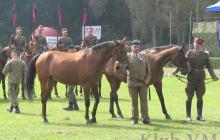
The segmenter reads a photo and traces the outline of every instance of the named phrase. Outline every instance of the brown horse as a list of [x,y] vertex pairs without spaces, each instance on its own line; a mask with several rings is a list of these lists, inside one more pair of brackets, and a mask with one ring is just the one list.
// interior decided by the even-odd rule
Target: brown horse
[[8,99],[7,98],[5,90],[5,77],[3,73],[2,74],[3,69],[6,64],[8,60],[8,58],[10,58],[11,49],[8,47],[4,47],[0,52],[0,82],[2,82],[2,86],[4,99]]
[[[182,74],[186,74],[187,72],[187,65],[185,60],[184,51],[184,47],[177,46],[175,45],[170,45],[172,46],[157,47],[149,49],[143,50],[142,53],[145,53],[146,57],[148,57],[149,61],[149,65],[151,69],[151,79],[150,84],[154,85],[162,107],[162,110],[164,114],[167,119],[171,119],[170,115],[168,114],[165,106],[163,94],[162,89],[163,68],[168,61],[171,61],[180,69]],[[116,62],[115,58],[111,58],[106,65],[104,73],[108,80],[110,84],[111,89],[110,96],[110,107],[109,111],[114,119],[116,116],[114,112],[114,101],[116,104],[118,114],[122,119],[123,117],[118,101],[118,97],[117,92],[120,86],[121,82],[125,82],[125,84],[127,80],[126,77],[126,71],[117,68],[118,66]]]
[[[53,87],[54,81],[60,82],[64,84],[73,85],[79,84],[83,85],[85,106],[86,106],[85,117],[87,124],[96,123],[96,112],[99,102],[99,97],[97,91],[97,85],[101,75],[104,66],[112,56],[116,56],[118,61],[125,65],[129,64],[128,63],[127,53],[123,41],[117,42],[119,41],[109,41],[96,45],[89,49],[82,50],[78,52],[74,53],[67,53],[55,51],[49,51],[35,57],[31,60],[30,65],[28,70],[27,83],[27,87],[30,98],[31,96],[31,92],[33,88],[34,80],[37,72],[39,81],[40,81],[41,89],[42,117],[43,115],[44,122],[48,122],[46,115],[46,104],[49,96]],[[92,113],[92,120],[89,119],[90,93],[90,89],[92,89],[94,95],[95,101]]]

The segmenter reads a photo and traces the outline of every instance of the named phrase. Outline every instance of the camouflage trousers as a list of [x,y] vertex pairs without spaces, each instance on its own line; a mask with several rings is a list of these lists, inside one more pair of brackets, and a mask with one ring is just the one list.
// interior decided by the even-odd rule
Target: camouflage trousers
[[149,118],[148,112],[148,108],[147,93],[147,87],[145,86],[139,86],[137,87],[129,87],[129,92],[131,99],[132,111],[132,115],[131,119],[136,120],[140,119],[139,118],[138,100],[138,95],[140,99],[140,103],[141,111],[142,119]]
[[74,92],[74,85],[69,85],[68,88],[67,97],[69,102],[73,102],[77,100],[76,99]]
[[11,106],[18,106],[18,99],[17,99],[19,92],[19,87],[20,83],[8,83],[8,93],[11,100]]

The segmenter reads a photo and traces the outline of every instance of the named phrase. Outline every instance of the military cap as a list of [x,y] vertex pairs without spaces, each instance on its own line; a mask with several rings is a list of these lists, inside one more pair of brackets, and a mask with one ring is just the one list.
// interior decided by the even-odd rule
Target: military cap
[[68,32],[67,28],[62,28],[62,32]]
[[133,46],[139,46],[140,48],[140,41],[138,40],[133,40],[132,43]]
[[20,27],[16,27],[16,31],[22,31],[22,28]]

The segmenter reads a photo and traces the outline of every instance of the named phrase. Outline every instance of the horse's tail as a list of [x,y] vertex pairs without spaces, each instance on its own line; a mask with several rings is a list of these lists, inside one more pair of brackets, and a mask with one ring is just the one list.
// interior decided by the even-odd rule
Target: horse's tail
[[36,55],[30,60],[27,74],[26,83],[27,90],[29,98],[31,99],[32,97],[34,86],[34,80],[36,76],[36,71],[35,64],[37,60],[40,55],[39,53],[38,55]]

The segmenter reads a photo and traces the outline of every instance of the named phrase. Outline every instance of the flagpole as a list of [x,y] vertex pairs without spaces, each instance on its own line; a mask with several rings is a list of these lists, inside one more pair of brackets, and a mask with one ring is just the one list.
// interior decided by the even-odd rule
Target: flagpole
[[191,37],[192,23],[192,10],[190,13],[190,23],[189,36],[189,51],[191,48]]

